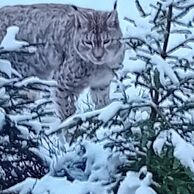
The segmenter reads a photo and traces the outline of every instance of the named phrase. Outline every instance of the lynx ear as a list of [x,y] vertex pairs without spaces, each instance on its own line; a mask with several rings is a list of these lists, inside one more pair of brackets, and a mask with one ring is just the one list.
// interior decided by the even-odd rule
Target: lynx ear
[[74,8],[75,14],[75,21],[76,19],[75,24],[76,22],[76,27],[80,28],[84,27],[86,23],[88,20],[88,18],[86,14],[81,10],[77,7],[73,5],[72,6],[73,10]]
[[78,11],[78,7],[74,5],[71,5],[74,10],[77,11]]
[[114,4],[113,9],[116,10],[117,8],[117,0],[116,0]]
[[113,10],[108,14],[107,21],[117,21],[118,20],[117,7],[117,0],[116,0],[113,7]]
[[117,22],[118,20],[118,15],[116,10],[114,10],[110,12],[107,17],[107,22]]

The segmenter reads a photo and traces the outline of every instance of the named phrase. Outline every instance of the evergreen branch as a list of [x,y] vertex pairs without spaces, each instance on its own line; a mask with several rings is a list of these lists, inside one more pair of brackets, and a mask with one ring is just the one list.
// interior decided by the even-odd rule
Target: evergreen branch
[[[75,115],[68,118],[58,127],[50,130],[51,131],[46,131],[46,135],[51,135],[57,132],[59,132],[63,130],[67,130],[74,127],[81,125],[84,121],[85,122],[97,119],[100,123],[100,125],[99,127],[105,124],[106,124],[97,118],[102,112],[103,114],[103,109],[107,108],[105,107],[106,108],[96,110],[94,111],[84,113],[80,115]],[[112,118],[116,116],[120,111],[124,111],[128,110],[128,111],[135,108],[146,107],[151,107],[151,104],[149,103],[143,102],[145,103],[133,104],[135,105],[126,104],[124,104],[128,106],[119,107],[121,108],[113,115],[112,114]]]

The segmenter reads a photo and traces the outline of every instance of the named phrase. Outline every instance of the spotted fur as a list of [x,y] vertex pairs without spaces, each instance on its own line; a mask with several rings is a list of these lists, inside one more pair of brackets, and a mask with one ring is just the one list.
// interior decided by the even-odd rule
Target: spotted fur
[[16,39],[26,41],[30,43],[43,43],[37,47],[36,53],[32,55],[9,54],[8,58],[11,60],[13,67],[24,76],[37,76],[44,79],[54,79],[58,82],[58,87],[55,93],[55,101],[58,107],[58,112],[63,119],[75,112],[74,102],[84,88],[91,87],[91,96],[97,108],[101,107],[109,102],[109,84],[113,77],[112,69],[118,68],[123,59],[123,46],[120,41],[122,34],[119,25],[117,13],[115,9],[111,12],[97,11],[89,9],[79,8],[70,5],[54,4],[38,4],[34,5],[27,5],[7,6],[0,9],[0,42],[6,33],[6,28],[16,24],[20,29]]

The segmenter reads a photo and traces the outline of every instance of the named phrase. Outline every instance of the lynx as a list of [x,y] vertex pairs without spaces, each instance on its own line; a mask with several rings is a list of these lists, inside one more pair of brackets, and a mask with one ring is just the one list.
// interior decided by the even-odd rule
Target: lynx
[[75,112],[75,101],[84,88],[90,87],[91,97],[97,108],[100,108],[109,103],[109,86],[113,76],[113,70],[118,68],[123,61],[124,51],[123,45],[120,41],[122,34],[119,24],[118,17],[115,4],[113,11],[98,11],[90,9],[80,8],[72,5],[54,4],[36,4],[34,5],[25,5],[7,6],[0,9],[0,41],[2,41],[8,27],[14,25],[18,26],[20,30],[16,38],[19,40],[26,41],[30,43],[45,43],[38,46],[36,52],[32,55],[10,54],[4,57],[9,59],[16,70],[25,77],[30,76],[37,76],[43,79],[53,79],[57,81],[58,86],[55,92],[55,102],[58,107],[58,113],[63,120]]

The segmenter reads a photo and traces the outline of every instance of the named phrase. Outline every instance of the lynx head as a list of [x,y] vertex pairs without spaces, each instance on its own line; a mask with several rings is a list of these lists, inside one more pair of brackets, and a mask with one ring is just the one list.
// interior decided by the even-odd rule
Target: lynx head
[[115,3],[114,10],[110,12],[98,11],[93,11],[89,10],[87,11],[83,11],[75,7],[76,17],[76,27],[74,39],[74,47],[76,51],[83,60],[88,61],[94,64],[99,65],[117,63],[122,63],[121,56],[123,53],[123,46],[120,41],[122,34],[119,24],[118,15],[116,9],[116,5]]

